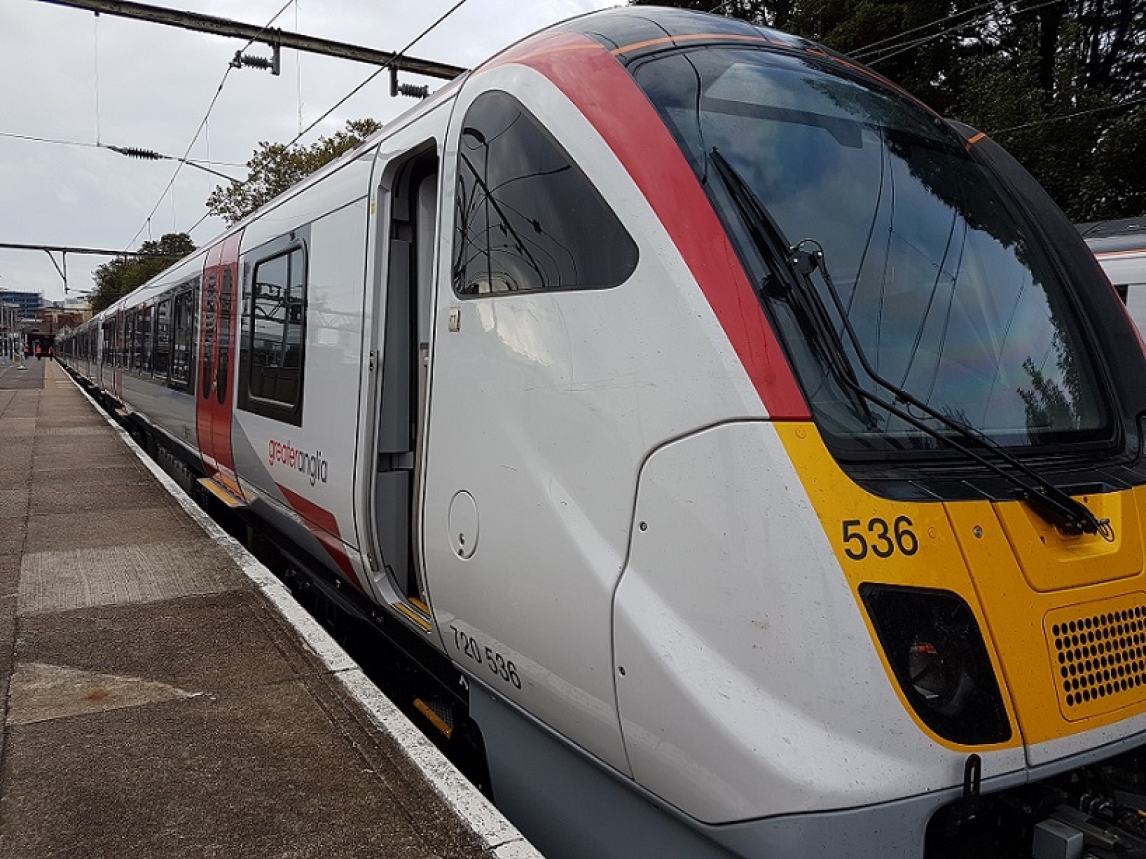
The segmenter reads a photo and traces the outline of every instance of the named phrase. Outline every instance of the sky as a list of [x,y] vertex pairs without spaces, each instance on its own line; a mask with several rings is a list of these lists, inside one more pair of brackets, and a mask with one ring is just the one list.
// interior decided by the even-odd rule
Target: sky
[[[0,243],[131,250],[166,233],[187,231],[206,214],[205,201],[220,177],[173,161],[143,161],[119,155],[106,146],[134,147],[193,160],[236,179],[246,177],[245,164],[262,141],[288,142],[377,70],[369,65],[283,49],[280,76],[248,67],[225,72],[242,41],[29,0],[0,0],[0,177]],[[142,0],[152,5],[207,14],[262,27],[283,10],[273,24],[281,29],[394,52],[406,47],[458,0],[243,0]],[[622,0],[467,0],[406,53],[411,56],[469,68],[532,32],[585,11],[621,4]],[[46,301],[73,300],[92,288],[91,271],[111,257],[66,255],[67,296],[61,276],[45,251],[0,249],[0,289],[42,292]],[[348,119],[370,117],[386,122],[415,104],[409,97],[390,98],[389,73],[385,71],[300,140],[302,146],[342,129]],[[209,217],[192,230],[192,239],[200,246],[223,230],[223,221]],[[443,81],[403,74],[401,81],[440,87]],[[269,58],[271,48],[257,43],[244,52]],[[196,133],[215,95],[219,95],[197,140]]]

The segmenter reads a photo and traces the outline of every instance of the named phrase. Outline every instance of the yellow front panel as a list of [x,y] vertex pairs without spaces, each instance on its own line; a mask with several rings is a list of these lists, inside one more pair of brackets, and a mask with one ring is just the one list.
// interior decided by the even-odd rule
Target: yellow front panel
[[[1036,744],[1112,723],[1146,709],[1146,577],[1143,573],[1142,511],[1146,495],[1142,488],[1086,498],[1086,504],[1115,526],[1113,543],[1095,535],[1065,537],[1038,518],[1021,502],[956,501],[946,502],[893,501],[877,497],[854,483],[839,467],[812,424],[776,425],[861,607],[858,588],[864,582],[948,590],[963,596],[975,613],[991,656],[1015,732],[1010,743]],[[898,689],[882,651],[880,657]],[[880,647],[869,622],[874,647]],[[921,730],[932,733],[916,718]]]
[[[977,617],[998,675],[1000,667],[995,659],[988,627],[981,613],[970,576],[942,503],[893,501],[870,494],[845,475],[830,454],[813,424],[776,424],[776,428],[794,464],[843,569],[867,623],[872,642],[901,701],[919,728],[937,742],[952,749],[961,747],[937,735],[920,720],[903,695],[860,600],[858,586],[867,582],[951,591],[963,597]],[[1011,725],[1016,724],[1004,683],[1000,684]],[[994,748],[1012,747],[1022,743],[1017,731],[1012,731],[1011,740]]]
[[1109,519],[1114,526],[1114,538],[1109,541],[1095,535],[1065,535],[1039,517],[1025,503],[996,504],[996,512],[1028,584],[1036,591],[1063,590],[1137,575],[1143,570],[1143,553],[1141,531],[1135,509],[1133,492],[1081,496],[1080,500],[1100,519]]
[[1052,665],[1057,663],[1059,675],[1057,681],[1059,708],[1064,718],[1074,721],[1130,707],[1137,711],[1146,699],[1146,593],[1136,593],[1050,612],[1043,623]]

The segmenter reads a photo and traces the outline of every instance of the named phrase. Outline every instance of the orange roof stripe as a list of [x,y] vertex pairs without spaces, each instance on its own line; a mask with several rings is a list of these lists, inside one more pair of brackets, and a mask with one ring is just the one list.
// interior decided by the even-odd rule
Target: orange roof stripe
[[775,41],[762,36],[739,34],[703,33],[661,37],[630,44],[614,49],[610,53],[616,57],[628,52],[664,44],[676,44],[704,40],[732,40],[771,44],[787,45],[787,43]]
[[1117,251],[1095,252],[1095,257],[1100,258],[1131,257],[1139,255],[1146,255],[1146,247],[1139,249],[1134,249]]

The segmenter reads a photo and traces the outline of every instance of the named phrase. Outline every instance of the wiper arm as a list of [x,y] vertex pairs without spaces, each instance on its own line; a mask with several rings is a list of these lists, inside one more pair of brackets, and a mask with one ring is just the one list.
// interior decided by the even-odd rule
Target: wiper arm
[[[1032,469],[985,434],[933,408],[906,390],[884,378],[871,364],[828,270],[822,248],[815,240],[803,240],[789,251],[788,262],[796,274],[796,289],[807,292],[811,302],[822,305],[822,301],[809,280],[812,271],[819,270],[848,339],[865,374],[877,385],[894,396],[895,400],[917,409],[965,439],[982,446],[1034,484],[1030,486],[1013,473],[1002,468],[964,445],[959,444],[903,410],[893,406],[892,412],[932,437],[964,453],[989,468],[1019,489],[1021,498],[1043,519],[1066,534],[1097,534],[1112,542],[1115,535],[1108,519],[1100,519],[1088,508]],[[805,251],[804,245],[815,245],[815,251]]]
[[[807,301],[806,292],[799,289],[789,258],[793,250],[782,231],[738,172],[714,146],[710,153],[717,172],[740,212],[755,245],[761,253],[771,272],[761,287],[763,291],[772,293],[779,297],[793,297],[814,337],[814,342],[833,376],[844,384],[845,390],[853,394],[855,402],[869,431],[874,431],[879,423],[868,404],[869,399],[856,377],[854,368],[846,357],[842,341],[819,301]],[[785,265],[777,271],[776,261],[784,261]]]
[[[1098,519],[1091,510],[1044,478],[983,433],[950,418],[882,377],[871,365],[824,262],[824,252],[817,242],[806,240],[793,247],[744,179],[714,146],[710,155],[719,175],[748,228],[751,237],[772,273],[760,288],[791,300],[802,314],[830,371],[840,384],[854,395],[870,431],[879,425],[867,403],[873,403],[924,434],[986,467],[1019,490],[1019,497],[1045,521],[1066,534],[1097,534],[1112,542],[1115,535],[1108,519]],[[878,386],[894,396],[893,402],[878,396],[861,385],[839,335],[817,290],[811,285],[810,274],[818,268],[846,334],[865,374]],[[980,445],[1015,471],[1009,471],[968,446],[942,433],[896,403],[915,408],[969,442]],[[785,267],[778,272],[774,264],[783,259]],[[814,253],[803,249],[805,244],[815,244]],[[1030,483],[1013,473],[1018,470]]]

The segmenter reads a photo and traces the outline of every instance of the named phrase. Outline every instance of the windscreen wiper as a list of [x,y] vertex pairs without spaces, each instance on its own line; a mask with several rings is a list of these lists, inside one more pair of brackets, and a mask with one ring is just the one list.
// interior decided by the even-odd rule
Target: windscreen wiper
[[[740,212],[754,244],[761,251],[770,272],[761,288],[765,292],[780,297],[794,297],[806,324],[811,328],[813,342],[833,376],[844,384],[844,389],[853,395],[856,407],[862,412],[861,417],[869,431],[876,431],[879,422],[869,407],[867,395],[854,396],[862,390],[836,329],[827,316],[821,303],[805,301],[802,291],[797,288],[794,271],[788,265],[791,248],[782,231],[741,176],[715,146],[710,153],[717,172]],[[777,269],[776,261],[783,261],[783,266]]]
[[[988,436],[945,415],[881,376],[871,365],[825,264],[823,251],[817,242],[806,240],[791,246],[752,189],[715,147],[710,152],[717,171],[743,217],[752,238],[772,272],[769,283],[761,284],[761,289],[791,300],[801,313],[817,339],[826,364],[839,383],[861,401],[871,429],[877,423],[866,403],[872,403],[933,439],[957,451],[997,474],[1018,490],[1018,498],[1028,504],[1037,515],[1065,534],[1097,534],[1112,542],[1115,535],[1108,519],[1098,519],[1091,510],[1022,462]],[[818,269],[850,343],[867,378],[894,397],[892,402],[862,387],[820,295],[809,278]],[[912,414],[900,404],[920,411],[964,439],[960,442]],[[981,446],[1012,469],[1007,470],[963,442]],[[777,272],[772,263],[783,259],[787,274]],[[805,245],[815,245],[815,251],[805,250]]]
[[[1042,518],[1065,534],[1098,534],[1110,542],[1115,538],[1109,519],[1100,519],[1087,507],[1028,466],[987,435],[930,406],[903,388],[887,380],[872,366],[827,268],[822,247],[815,240],[804,240],[792,248],[787,262],[797,273],[797,289],[806,289],[810,300],[823,306],[819,294],[810,284],[811,271],[819,271],[849,341],[866,376],[881,388],[894,396],[895,401],[918,410],[968,441],[980,445],[1030,481],[1033,486],[963,445],[956,444],[947,436],[922,422],[913,423],[933,438],[963,451],[1007,480],[1019,490],[1019,499],[1025,502]],[[808,244],[815,247],[811,252],[805,249]]]

